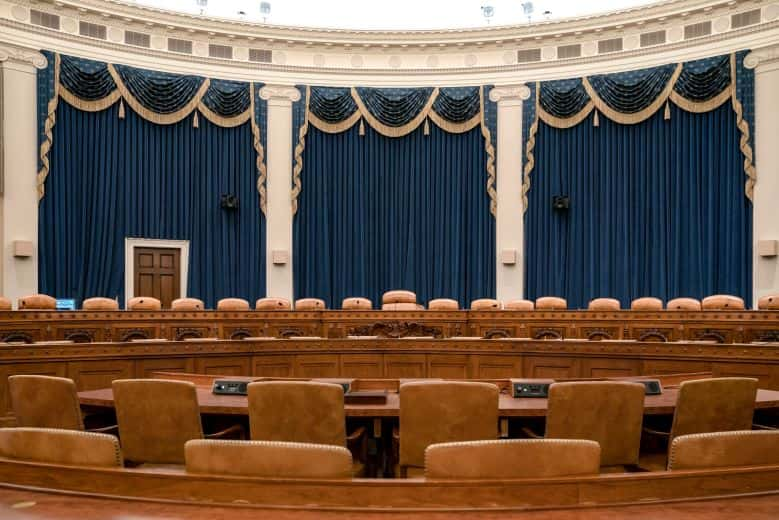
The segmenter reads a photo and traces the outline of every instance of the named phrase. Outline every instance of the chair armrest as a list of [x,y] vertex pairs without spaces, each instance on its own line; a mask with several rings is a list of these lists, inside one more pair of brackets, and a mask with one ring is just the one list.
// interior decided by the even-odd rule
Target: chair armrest
[[779,428],[753,423],[752,428],[755,430],[778,430]]
[[209,439],[230,439],[245,440],[245,433],[243,428],[240,424],[236,424],[231,426],[226,429],[219,432],[204,435],[204,438]]
[[352,433],[348,434],[346,438],[347,445],[358,441],[364,436],[366,432],[366,427],[362,426],[357,427]]
[[118,436],[118,425],[112,425],[108,426],[99,428],[91,428],[86,430],[87,432],[96,433],[103,433]]
[[393,428],[392,435],[392,437],[395,442],[399,442],[400,439],[399,430],[398,428]]
[[653,435],[667,439],[670,439],[670,432],[665,432],[657,430],[655,430],[645,427],[641,428],[645,434],[646,433],[650,435]]
[[521,431],[528,437],[532,439],[541,439],[545,438],[543,436],[538,434],[531,429],[525,426],[521,427]]

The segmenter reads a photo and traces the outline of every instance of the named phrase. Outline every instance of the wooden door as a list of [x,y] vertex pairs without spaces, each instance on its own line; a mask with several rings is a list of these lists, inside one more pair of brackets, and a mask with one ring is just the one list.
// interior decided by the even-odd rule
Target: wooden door
[[160,300],[163,308],[169,308],[173,300],[180,297],[180,250],[176,248],[166,248],[134,247],[134,296],[150,296]]

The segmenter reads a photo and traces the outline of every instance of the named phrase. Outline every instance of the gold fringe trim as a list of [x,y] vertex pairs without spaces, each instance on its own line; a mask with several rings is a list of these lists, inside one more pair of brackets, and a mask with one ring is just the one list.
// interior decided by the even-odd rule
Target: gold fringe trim
[[[664,114],[664,120],[670,120],[671,118],[670,105],[670,101],[666,101],[665,105]],[[673,91],[672,94],[673,96]]]
[[254,117],[255,111],[254,88],[254,82],[250,82],[251,96],[250,108],[251,118],[251,125],[253,141],[253,146],[256,153],[256,168],[258,173],[257,184],[257,188],[259,196],[259,202],[261,211],[265,216],[267,210],[266,189],[265,185],[267,177],[267,169],[264,158],[264,149],[261,142],[261,138],[260,129]]
[[741,133],[740,144],[740,149],[744,157],[744,171],[747,177],[745,184],[745,195],[751,201],[753,201],[754,187],[756,183],[756,170],[753,161],[753,150],[749,143],[750,131],[748,123],[743,116],[743,106],[737,96],[736,81],[736,60],[735,53],[732,53],[730,61],[731,66],[732,96],[732,105],[737,119],[736,124]]
[[584,88],[591,99],[597,110],[598,110],[611,120],[620,124],[626,124],[630,125],[640,123],[648,119],[660,109],[669,97],[677,80],[682,70],[682,63],[676,65],[675,71],[663,90],[653,102],[646,108],[638,112],[628,114],[619,112],[609,107],[600,97],[590,83],[587,77],[582,78]]
[[199,128],[199,123],[198,112],[196,111],[194,111],[193,120],[193,128]]
[[359,131],[359,135],[362,136],[366,135],[365,134],[365,130],[364,121],[362,117],[360,117]]
[[301,173],[303,168],[303,160],[302,155],[305,148],[305,138],[307,134],[309,123],[309,116],[310,86],[306,86],[305,117],[304,122],[299,130],[298,141],[294,151],[294,156],[295,162],[293,168],[293,185],[291,193],[292,211],[293,216],[297,213],[298,207],[298,197],[302,189]]
[[358,94],[356,88],[352,86],[351,91],[352,96],[364,118],[372,128],[381,134],[387,137],[402,137],[414,131],[428,116],[431,111],[432,106],[439,93],[438,87],[434,88],[427,102],[419,114],[412,119],[409,123],[399,127],[394,127],[383,124],[370,113]]
[[[346,119],[338,123],[329,123],[319,118],[312,113],[308,112],[307,116],[310,124],[319,130],[326,133],[332,134],[344,132],[349,129],[360,120],[361,116],[359,109]],[[362,135],[364,134],[364,127]]]
[[[548,113],[537,103],[536,113],[538,118],[548,125],[554,128],[563,129],[571,128],[577,125],[586,119],[592,111],[595,105],[590,100],[582,109],[581,111],[568,118],[560,118]],[[538,90],[535,96],[539,96]]]
[[[704,113],[716,109],[724,103],[730,100],[733,95],[734,83],[731,81],[731,85],[722,92],[709,100],[702,102],[697,102],[686,99],[675,91],[670,94],[670,101],[687,112],[696,113]],[[666,119],[670,118],[670,114]]]
[[208,108],[204,103],[200,102],[196,108],[203,116],[213,124],[222,127],[230,128],[239,126],[247,122],[253,116],[253,111],[249,109],[235,116],[229,117],[221,116]]
[[92,101],[85,100],[72,93],[63,85],[59,85],[59,96],[70,105],[80,110],[88,112],[96,112],[104,110],[108,108],[121,99],[121,94],[118,89],[114,89],[110,94],[103,98]]
[[166,114],[162,114],[156,113],[144,107],[129,91],[121,79],[113,64],[108,64],[108,69],[114,80],[123,98],[138,115],[151,122],[164,125],[177,123],[189,116],[198,106],[201,102],[202,98],[210,85],[210,78],[205,78],[201,86],[189,102],[182,108],[174,112]]
[[426,118],[424,122],[424,125],[423,132],[425,136],[429,136],[430,135],[430,131],[429,118]]
[[444,118],[432,109],[429,114],[429,118],[436,126],[449,133],[453,133],[457,134],[461,133],[465,133],[471,130],[480,124],[482,118],[481,114],[478,114],[466,121],[459,123],[454,123]]
[[528,132],[528,140],[526,144],[526,160],[523,171],[522,199],[523,201],[523,213],[526,212],[529,206],[528,199],[528,195],[531,185],[530,176],[535,164],[534,150],[539,122],[539,114],[540,104],[539,100],[540,82],[536,82],[536,101],[535,99],[536,114],[535,118]]
[[125,119],[125,108],[123,100],[120,97],[120,104],[118,114],[118,118],[121,119]]
[[487,163],[486,167],[487,173],[487,180],[486,187],[487,193],[490,199],[490,212],[495,218],[497,211],[497,193],[495,188],[496,178],[495,155],[495,149],[491,141],[491,133],[486,123],[484,112],[484,87],[480,86],[479,92],[480,98],[480,116],[481,132],[485,142],[485,150],[487,157]]
[[593,127],[599,127],[600,125],[599,118],[599,114],[597,110],[595,110],[593,118]]
[[37,189],[39,203],[45,193],[45,182],[50,170],[49,153],[53,143],[53,135],[52,130],[56,123],[56,112],[59,97],[60,73],[61,59],[59,53],[55,53],[54,76],[54,91],[53,96],[49,101],[47,107],[47,116],[44,127],[45,140],[40,145],[39,155],[42,165],[36,176]]

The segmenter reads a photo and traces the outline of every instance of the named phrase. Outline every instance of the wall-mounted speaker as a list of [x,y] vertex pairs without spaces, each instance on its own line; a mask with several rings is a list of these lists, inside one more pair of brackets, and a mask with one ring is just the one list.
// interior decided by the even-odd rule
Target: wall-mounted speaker
[[558,210],[564,211],[569,209],[570,203],[568,196],[560,195],[556,195],[552,197],[552,205],[553,209]]
[[221,194],[221,208],[227,210],[238,210],[238,197],[233,194]]

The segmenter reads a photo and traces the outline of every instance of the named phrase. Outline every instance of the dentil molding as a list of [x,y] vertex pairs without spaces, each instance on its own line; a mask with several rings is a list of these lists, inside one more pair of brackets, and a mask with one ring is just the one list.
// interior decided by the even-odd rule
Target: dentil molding
[[39,52],[21,47],[5,44],[0,44],[0,62],[11,61],[31,65],[38,69],[46,69],[48,62],[45,56]]

